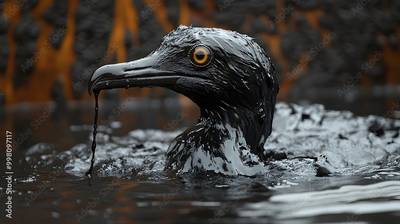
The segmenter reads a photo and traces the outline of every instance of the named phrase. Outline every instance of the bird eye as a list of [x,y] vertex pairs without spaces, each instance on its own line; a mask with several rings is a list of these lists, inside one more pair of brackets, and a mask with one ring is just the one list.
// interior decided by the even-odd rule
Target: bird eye
[[205,46],[195,46],[190,52],[190,56],[192,63],[198,66],[204,67],[204,66],[208,65],[211,60],[211,52],[209,48]]

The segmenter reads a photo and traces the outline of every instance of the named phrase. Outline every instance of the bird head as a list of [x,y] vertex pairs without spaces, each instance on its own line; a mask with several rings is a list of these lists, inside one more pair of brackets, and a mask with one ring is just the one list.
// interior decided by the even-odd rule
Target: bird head
[[[278,83],[275,75],[275,71],[270,60],[260,46],[247,36],[236,32],[213,28],[204,28],[180,26],[165,36],[159,48],[144,58],[124,63],[105,65],[96,70],[89,81],[89,92],[97,92],[104,89],[139,87],[165,87],[188,97],[200,107],[202,117],[213,116],[226,121],[232,120],[240,126],[248,126],[253,132],[248,134],[255,145],[259,144],[262,131],[267,137],[270,133],[275,100],[278,90]],[[254,127],[259,130],[260,134],[254,134]],[[257,122],[257,126],[246,124],[250,122]]]

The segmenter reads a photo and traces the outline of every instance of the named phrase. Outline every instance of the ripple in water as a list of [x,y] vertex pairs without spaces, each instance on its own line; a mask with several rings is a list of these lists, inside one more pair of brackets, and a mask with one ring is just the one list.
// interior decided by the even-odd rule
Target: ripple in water
[[292,219],[310,217],[325,215],[344,214],[342,213],[360,215],[375,213],[400,212],[400,181],[386,181],[368,185],[351,185],[343,186],[338,189],[287,194],[280,194],[272,196],[268,202],[247,203],[244,207],[239,209],[238,213],[240,216],[247,217],[273,216],[279,219]]
[[[100,179],[111,176],[134,181],[149,178],[159,184],[171,184],[171,188],[182,188],[195,189],[196,193],[205,191],[212,195],[216,192],[211,202],[200,196],[188,204],[193,207],[221,208],[224,213],[227,209],[243,219],[262,220],[269,216],[279,220],[295,220],[329,216],[331,221],[343,221],[343,217],[335,219],[335,214],[349,214],[350,218],[361,215],[398,214],[400,210],[400,121],[386,119],[374,116],[364,117],[357,117],[348,112],[328,111],[318,104],[306,107],[279,103],[276,110],[272,133],[264,146],[265,152],[278,158],[265,164],[265,174],[253,178],[243,177],[224,177],[220,175],[205,175],[201,178],[182,175],[178,183],[164,175],[165,156],[170,142],[183,130],[168,132],[160,130],[135,130],[124,136],[114,136],[110,127],[98,126],[96,157],[93,173]],[[61,153],[54,153],[53,145],[42,143],[30,148],[26,154],[26,160],[34,166],[39,165],[51,168],[56,161],[64,161],[63,170],[68,174],[82,179],[90,166],[91,158],[90,144],[81,143]],[[87,130],[91,128],[86,125],[70,127],[72,131]],[[22,180],[21,183],[31,183],[37,181],[35,177]],[[220,195],[223,190],[232,201],[225,203],[226,197]],[[139,201],[138,207],[148,204]]]

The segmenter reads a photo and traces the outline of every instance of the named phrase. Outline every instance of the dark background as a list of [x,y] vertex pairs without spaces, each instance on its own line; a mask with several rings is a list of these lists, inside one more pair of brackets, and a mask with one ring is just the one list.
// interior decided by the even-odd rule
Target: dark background
[[[110,208],[113,212],[111,219],[122,220],[131,219],[140,220],[188,221],[198,218],[216,223],[220,221],[231,222],[230,216],[247,202],[269,200],[273,192],[263,184],[275,184],[275,180],[240,178],[221,180],[231,187],[217,189],[213,178],[210,182],[191,179],[183,183],[167,178],[160,182],[158,177],[125,179],[117,178],[121,183],[105,197],[99,197],[99,192],[112,185],[113,178],[95,178],[95,184],[88,186],[86,179],[77,179],[65,173],[64,165],[57,165],[58,169],[46,163],[42,154],[37,154],[38,159],[27,162],[29,150],[38,146],[48,158],[58,158],[59,153],[72,150],[74,146],[91,143],[94,99],[87,94],[87,80],[95,69],[104,64],[133,60],[144,56],[159,46],[162,37],[180,24],[230,29],[252,36],[271,56],[279,71],[280,89],[279,100],[304,104],[311,103],[322,103],[329,109],[351,110],[360,115],[377,114],[400,119],[400,0],[308,0],[304,1],[284,0],[273,1],[267,0],[115,0],[0,0],[0,129],[13,131],[14,155],[17,183],[15,187],[20,194],[14,194],[16,218],[29,222],[76,222],[76,217],[96,198],[99,202],[93,214],[88,216],[84,223],[99,223]],[[197,108],[187,98],[161,88],[102,91],[99,118],[99,136],[122,137],[134,129],[154,128],[172,131],[190,125],[198,116]],[[319,189],[332,189],[348,184],[364,185],[371,182],[397,179],[397,167],[395,162],[393,172],[384,169],[381,175],[384,179],[368,179],[348,176],[314,180],[307,177],[305,184],[285,189],[290,191],[313,191]],[[397,220],[395,216],[385,213],[362,216],[355,215],[349,214],[311,217],[306,221],[354,221],[375,220],[384,221]],[[189,202],[208,201],[222,201],[221,206],[201,207],[189,207]],[[162,206],[151,209],[147,207],[139,208],[135,202],[160,202]],[[385,130],[381,124],[372,122],[368,130],[379,135]],[[284,203],[271,210],[274,212],[293,207]],[[337,201],[322,200],[322,206],[337,205]],[[260,222],[273,222],[275,217],[261,217]],[[319,206],[313,202],[309,205],[298,202],[296,206]],[[362,202],[369,203],[368,191]],[[286,176],[277,175],[279,184]],[[0,161],[4,161],[5,153],[1,153]],[[181,208],[191,212],[183,215]],[[234,220],[245,223],[248,219]],[[25,204],[27,199],[35,203]]]
[[[247,1],[225,0],[124,0],[115,1],[75,0],[28,0],[8,0],[0,2],[0,107],[15,107],[23,103],[40,103],[54,101],[60,108],[67,108],[73,102],[90,100],[87,90],[87,80],[95,69],[104,64],[127,61],[143,57],[158,46],[163,36],[180,24],[209,27],[219,27],[233,30],[250,35],[266,50],[278,67],[281,88],[278,100],[302,103],[324,103],[328,109],[348,109],[360,114],[378,114],[393,117],[399,116],[400,104],[400,1],[392,0],[360,0],[356,1],[310,0],[305,1],[295,0],[253,0]],[[108,99],[114,102],[130,96],[141,96],[164,99],[178,96],[167,90],[157,89],[135,89],[110,91],[103,95],[103,100]],[[193,105],[186,98],[179,96],[183,105]]]

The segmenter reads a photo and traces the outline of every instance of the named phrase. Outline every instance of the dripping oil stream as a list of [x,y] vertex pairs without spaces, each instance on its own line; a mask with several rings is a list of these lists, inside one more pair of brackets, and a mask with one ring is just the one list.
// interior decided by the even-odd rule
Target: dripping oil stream
[[93,136],[91,149],[92,153],[91,162],[89,170],[86,173],[86,174],[90,179],[92,175],[95,158],[96,142],[97,129],[98,115],[98,101],[99,91],[95,91],[97,92],[94,92],[95,98],[95,112],[93,128]]

